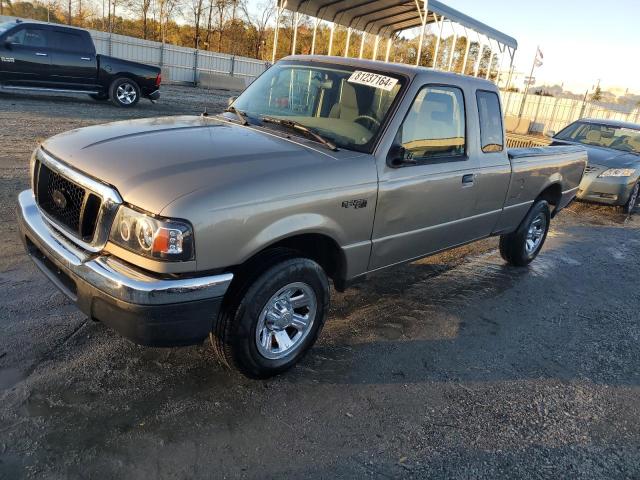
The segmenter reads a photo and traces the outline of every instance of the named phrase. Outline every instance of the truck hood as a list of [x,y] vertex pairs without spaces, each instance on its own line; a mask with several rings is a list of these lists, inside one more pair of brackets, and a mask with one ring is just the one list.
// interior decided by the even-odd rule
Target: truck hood
[[238,182],[255,183],[257,179],[285,175],[293,169],[312,170],[326,163],[337,163],[337,156],[354,155],[354,152],[340,152],[336,155],[318,144],[305,145],[276,135],[209,117],[183,116],[117,122],[73,130],[53,137],[45,141],[41,147],[57,158],[75,168],[116,188],[126,202],[159,215],[165,206],[179,198],[201,189],[222,190]]
[[580,143],[560,141],[554,141],[554,144],[559,145],[576,145],[586,148],[588,155],[588,163],[591,165],[598,165],[609,168],[636,168],[640,166],[640,156],[633,153],[625,152],[613,149],[589,145],[585,145]]

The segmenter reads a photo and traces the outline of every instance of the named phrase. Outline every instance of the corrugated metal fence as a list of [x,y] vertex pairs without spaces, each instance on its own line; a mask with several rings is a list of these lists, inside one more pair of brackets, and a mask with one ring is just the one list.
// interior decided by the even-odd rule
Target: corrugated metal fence
[[[572,122],[581,118],[596,118],[640,123],[640,108],[631,109],[627,106],[606,107],[595,103],[572,99],[549,97],[528,94],[523,112],[523,117],[532,121],[528,133],[544,133],[551,130],[558,132]],[[524,94],[512,92],[502,92],[503,107],[507,116],[519,116]]]
[[[197,81],[201,72],[222,74],[246,78],[251,81],[267,69],[269,64],[259,60],[243,57],[205,51],[125,36],[92,30],[88,30],[93,38],[98,53],[162,67],[163,73],[163,80],[171,82],[186,82],[193,83]],[[15,17],[1,16],[0,21],[14,21]]]

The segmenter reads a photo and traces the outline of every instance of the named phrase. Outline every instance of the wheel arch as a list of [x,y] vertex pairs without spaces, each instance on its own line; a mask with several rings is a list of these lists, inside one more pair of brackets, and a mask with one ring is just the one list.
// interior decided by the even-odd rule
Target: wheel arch
[[234,269],[239,276],[250,275],[258,269],[266,269],[281,259],[297,255],[313,260],[321,266],[329,278],[333,280],[335,287],[338,291],[343,291],[346,286],[347,259],[344,251],[333,237],[325,232],[310,231],[306,232],[298,232],[275,239],[258,251],[253,253],[241,264]]
[[552,217],[556,214],[561,203],[563,194],[562,190],[562,186],[560,181],[556,181],[546,186],[543,191],[539,194],[534,203],[540,200],[546,200],[553,208],[551,213]]

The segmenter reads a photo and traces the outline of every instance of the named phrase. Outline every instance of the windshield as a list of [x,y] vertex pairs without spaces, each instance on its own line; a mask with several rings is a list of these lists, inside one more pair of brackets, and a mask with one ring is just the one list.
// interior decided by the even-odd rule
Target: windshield
[[234,102],[233,107],[244,114],[251,123],[257,123],[269,128],[283,128],[278,124],[262,122],[264,116],[296,122],[312,130],[339,147],[366,152],[370,152],[381,128],[404,82],[403,77],[359,71],[349,67],[328,65],[297,64],[276,64],[250,85],[246,91]]
[[5,23],[0,23],[0,35],[1,35],[5,32],[17,24],[14,22],[7,22]]
[[616,127],[608,125],[582,122],[575,122],[556,135],[556,139],[580,143],[586,145],[591,145],[600,147],[609,148],[625,152],[640,154],[640,129],[635,129],[623,127]]

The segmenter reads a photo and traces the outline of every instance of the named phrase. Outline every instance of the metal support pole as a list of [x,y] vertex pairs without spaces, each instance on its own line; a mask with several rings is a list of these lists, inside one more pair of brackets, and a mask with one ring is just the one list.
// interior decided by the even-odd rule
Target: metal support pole
[[363,31],[361,41],[359,55],[359,59],[362,59],[363,57],[365,40],[366,38],[366,32]]
[[298,31],[298,27],[300,16],[299,12],[295,12],[294,15],[293,35],[291,56],[296,54],[297,37]]
[[373,51],[372,60],[376,60],[377,58],[378,50],[379,46],[379,42],[380,38],[379,35],[376,35],[374,43],[374,47]]
[[511,47],[508,47],[508,51],[510,56],[510,60],[509,75],[506,86],[505,90],[509,90],[511,83],[513,75],[514,67],[514,62],[516,50],[512,50]]
[[464,28],[465,34],[466,44],[464,58],[462,67],[461,72],[462,75],[466,74],[466,69],[471,43],[466,27]]
[[194,58],[193,77],[193,82],[194,86],[197,86],[197,81],[198,63],[198,49],[194,50]]
[[272,63],[275,63],[276,59],[278,40],[280,24],[280,19],[286,5],[286,0],[277,0],[277,7],[276,24],[274,34],[273,48],[272,57]]
[[350,27],[348,27],[347,31],[347,35],[345,48],[344,57],[348,57],[350,45],[350,41],[352,32],[352,28]]
[[389,62],[391,48],[392,44],[392,40],[390,36],[387,40],[386,50],[385,57],[385,62]]
[[457,44],[458,39],[458,35],[455,31],[451,49],[449,62],[448,67],[448,71],[452,71],[453,65],[454,56]]
[[492,67],[493,55],[493,47],[490,39],[489,42],[489,52],[490,52],[485,79],[489,80],[490,76]]
[[426,27],[428,16],[428,0],[424,0],[422,10],[419,3],[419,0],[415,0],[421,22],[421,29],[419,39],[418,49],[416,62],[416,66],[419,66],[421,58],[423,46]]
[[474,70],[474,76],[478,78],[479,72],[479,70],[483,52],[484,50],[484,44],[481,42],[479,34],[478,36],[478,40],[479,48],[476,60],[476,62]]
[[314,19],[314,25],[312,39],[311,51],[311,55],[315,55],[315,49],[317,33],[317,28],[319,24],[320,20],[318,19]]
[[334,38],[335,24],[333,23],[331,23],[330,32],[329,44],[328,51],[327,55],[330,56],[332,55],[333,43]]
[[[439,22],[439,29],[434,56],[432,68],[436,68],[438,59],[441,41],[443,28],[444,24],[444,18],[441,14]],[[438,18],[436,16],[434,13],[434,17]]]

